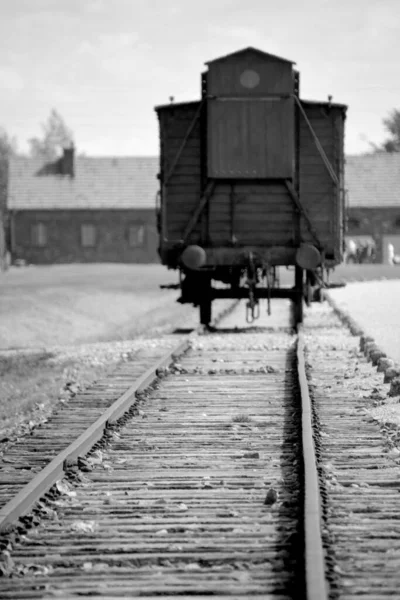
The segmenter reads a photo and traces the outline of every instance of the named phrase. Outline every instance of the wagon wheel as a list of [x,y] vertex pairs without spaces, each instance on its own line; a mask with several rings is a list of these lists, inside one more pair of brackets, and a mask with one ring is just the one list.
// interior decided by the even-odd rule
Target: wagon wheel
[[304,285],[304,298],[307,306],[309,307],[312,302],[317,300],[318,293],[321,289],[315,286],[317,283],[315,275],[312,271],[308,270],[306,272],[306,281]]
[[200,303],[199,305],[200,317],[200,322],[202,325],[209,326],[211,322],[212,314],[212,302],[211,298],[203,298]]
[[304,285],[304,291],[303,291],[305,303],[306,303],[307,307],[309,307],[312,301],[313,297],[313,291],[311,283],[308,276]]
[[294,323],[295,327],[303,322],[303,293],[296,293],[296,297],[293,304],[295,305],[293,307],[294,311]]
[[329,271],[325,271],[325,275],[324,273],[324,269],[321,267],[319,270],[319,276],[321,281],[319,283],[318,287],[314,289],[313,297],[313,301],[321,303],[324,302],[325,298],[323,293],[322,292],[326,280],[329,279]]
[[320,286],[315,289],[314,289],[312,298],[314,302],[317,302],[322,303],[324,300],[324,295],[323,297],[321,286]]
[[209,326],[211,322],[212,314],[212,310],[211,277],[203,276],[196,281],[201,285],[200,289],[199,306],[200,318],[200,322],[202,325]]
[[303,322],[303,299],[304,295],[303,284],[303,278],[304,272],[301,267],[295,266],[295,286],[293,304],[293,309],[294,325],[295,327]]

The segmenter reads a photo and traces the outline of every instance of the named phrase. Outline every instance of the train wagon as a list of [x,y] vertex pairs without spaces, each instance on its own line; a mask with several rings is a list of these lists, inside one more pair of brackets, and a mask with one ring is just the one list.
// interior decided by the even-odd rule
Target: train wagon
[[[173,103],[156,107],[160,134],[160,189],[157,210],[161,264],[179,271],[180,302],[199,306],[201,324],[210,325],[212,300],[219,298],[246,298],[247,321],[251,321],[258,317],[260,298],[268,298],[268,312],[271,298],[291,298],[296,321],[301,323],[304,299],[309,299],[312,290],[324,284],[326,272],[342,261],[344,225],[344,126],[347,106],[337,103],[301,100],[299,93],[299,74],[292,61],[250,47],[206,63],[208,70],[201,75],[201,100],[191,102]],[[279,266],[291,268],[294,274],[293,287],[279,287]]]

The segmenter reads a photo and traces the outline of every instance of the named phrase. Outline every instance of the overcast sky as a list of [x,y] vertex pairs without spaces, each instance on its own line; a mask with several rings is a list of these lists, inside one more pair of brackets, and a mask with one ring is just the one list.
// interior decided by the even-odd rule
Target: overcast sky
[[200,93],[200,73],[204,68],[204,62],[249,46],[295,61],[301,75],[301,96],[306,99],[325,100],[330,93],[336,101],[349,105],[346,136],[346,152],[353,154],[369,151],[368,140],[378,143],[386,137],[381,120],[394,108],[400,108],[400,0],[53,0],[0,0],[0,125],[17,138],[21,152],[27,150],[26,140],[41,133],[40,125],[47,119],[52,108],[58,110],[74,133],[77,150],[88,155],[156,155],[159,151],[157,121],[153,106],[167,102],[171,94],[178,101],[197,100]]

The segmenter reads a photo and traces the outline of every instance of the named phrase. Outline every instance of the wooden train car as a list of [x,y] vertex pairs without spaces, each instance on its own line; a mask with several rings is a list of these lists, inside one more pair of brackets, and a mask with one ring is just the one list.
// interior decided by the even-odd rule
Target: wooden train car
[[[330,102],[313,102],[301,100],[299,96],[299,75],[291,61],[250,47],[207,63],[209,69],[201,76],[201,101],[156,106],[160,130],[160,199],[158,217],[160,241],[159,251],[163,265],[181,272],[181,301],[200,306],[201,323],[210,323],[212,301],[216,298],[248,298],[247,307],[249,320],[256,318],[260,298],[287,297],[294,301],[297,322],[301,321],[304,292],[317,283],[323,286],[323,273],[342,261],[344,210],[343,176],[344,158],[344,126],[347,106]],[[294,288],[279,288],[275,267],[294,265]],[[223,281],[227,286],[213,287],[213,281]]]

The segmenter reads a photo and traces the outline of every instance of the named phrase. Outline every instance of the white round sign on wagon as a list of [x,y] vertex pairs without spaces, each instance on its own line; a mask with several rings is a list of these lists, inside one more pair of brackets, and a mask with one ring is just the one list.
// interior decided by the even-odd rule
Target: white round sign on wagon
[[240,82],[242,86],[251,89],[256,87],[260,82],[260,76],[257,72],[253,70],[248,69],[244,71],[243,71],[240,77]]

